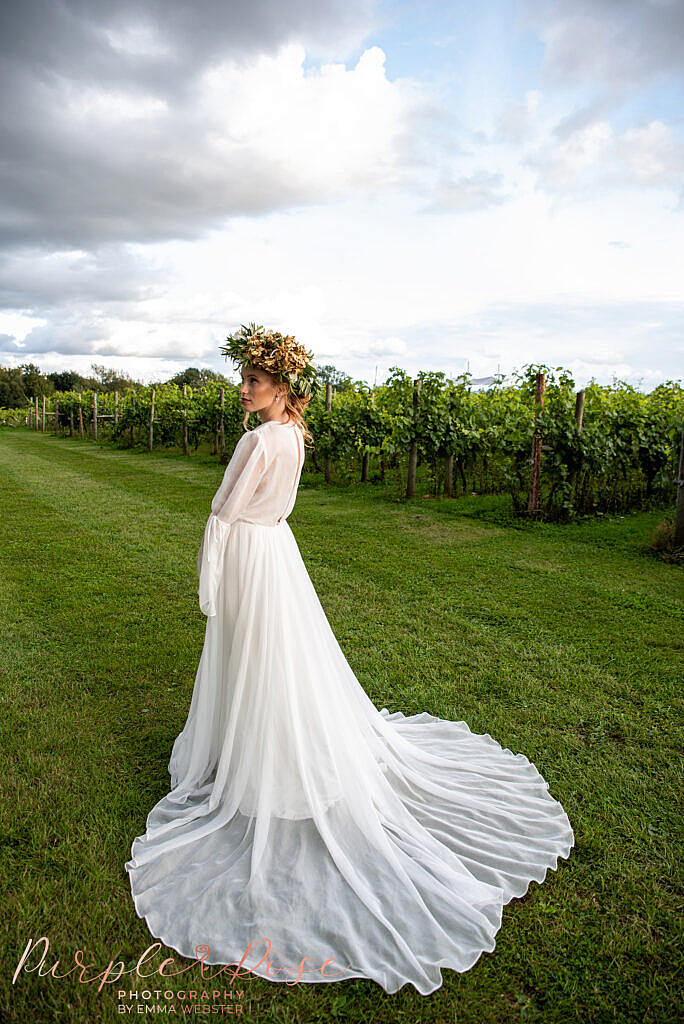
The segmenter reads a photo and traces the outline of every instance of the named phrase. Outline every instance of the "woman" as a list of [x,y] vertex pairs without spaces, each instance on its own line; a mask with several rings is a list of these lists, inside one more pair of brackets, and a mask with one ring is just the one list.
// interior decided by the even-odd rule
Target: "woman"
[[534,765],[524,756],[503,748],[488,734],[472,734],[465,722],[443,721],[425,712],[410,717],[373,706],[349,665],[329,625],[288,524],[303,464],[305,427],[301,414],[310,398],[312,355],[288,339],[251,325],[230,341],[229,352],[241,365],[241,396],[246,415],[258,412],[260,425],[241,436],[214,499],[198,556],[200,607],[207,617],[205,640],[185,727],[175,741],[170,761],[171,790],[148,814],[145,835],[135,838],[127,866],[136,910],[154,936],[182,954],[212,964],[233,964],[273,981],[322,983],[358,977],[372,979],[391,994],[408,982],[427,995],[442,985],[442,966],[463,973],[494,946],[504,906],[568,857],[575,840],[568,818]]

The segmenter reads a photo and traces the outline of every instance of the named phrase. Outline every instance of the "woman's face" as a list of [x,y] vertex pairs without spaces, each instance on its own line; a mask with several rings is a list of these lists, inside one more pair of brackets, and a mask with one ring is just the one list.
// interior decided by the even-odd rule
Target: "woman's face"
[[276,410],[282,405],[282,401],[275,402],[276,396],[279,392],[273,379],[267,372],[250,366],[242,366],[241,375],[242,380],[240,390],[241,403],[244,410],[255,412],[269,409],[275,403]]

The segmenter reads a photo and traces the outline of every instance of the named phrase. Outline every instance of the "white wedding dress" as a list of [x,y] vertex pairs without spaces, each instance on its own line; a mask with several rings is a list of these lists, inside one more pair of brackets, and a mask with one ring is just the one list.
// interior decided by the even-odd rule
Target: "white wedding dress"
[[304,459],[304,440],[298,425],[269,421],[242,435],[214,498],[198,557],[200,607],[207,616],[205,639],[186,723],[174,743],[169,765],[171,789],[148,814],[145,834],[134,839],[127,867],[135,908],[153,936],[184,956],[211,964],[234,964],[272,981],[321,983],[354,978],[372,979],[392,994],[408,982],[425,995],[442,985],[441,967],[463,972],[494,947],[503,907],[570,855],[575,840],[568,817],[529,758],[502,748],[489,734],[473,734],[465,722],[441,720],[425,712],[407,717],[376,708],[353,673],[331,629],[286,519],[294,504]]

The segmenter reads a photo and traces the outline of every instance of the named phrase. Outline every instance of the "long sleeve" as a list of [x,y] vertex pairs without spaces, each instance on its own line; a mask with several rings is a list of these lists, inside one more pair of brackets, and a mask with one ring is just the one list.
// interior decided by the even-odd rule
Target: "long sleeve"
[[208,518],[197,559],[197,568],[199,579],[198,591],[200,608],[206,616],[216,615],[216,595],[221,577],[226,546],[232,523],[237,519],[247,506],[266,470],[267,463],[266,450],[261,435],[256,430],[244,433],[236,446],[232,457],[225,471],[223,479],[211,503],[211,512]]

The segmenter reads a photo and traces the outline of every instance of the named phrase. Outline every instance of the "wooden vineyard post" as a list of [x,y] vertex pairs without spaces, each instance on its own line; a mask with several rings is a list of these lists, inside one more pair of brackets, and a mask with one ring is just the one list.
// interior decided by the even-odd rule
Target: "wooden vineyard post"
[[98,437],[97,428],[97,394],[95,391],[93,394],[93,438],[96,442]]
[[451,497],[453,492],[453,475],[454,457],[453,453],[451,453],[445,457],[445,470],[444,493],[446,497]]
[[154,413],[155,391],[154,387],[151,392],[151,400],[150,411],[149,426],[148,449],[151,453],[153,450],[153,433]]
[[79,429],[79,436],[82,441],[84,437],[84,430],[82,410],[82,393],[78,392],[78,407]]
[[413,396],[413,437],[410,443],[408,464],[406,498],[413,498],[415,495],[415,489],[417,466],[418,440],[417,439],[417,428],[419,408],[419,397],[422,381],[419,377],[414,381]]
[[115,390],[114,395],[114,406],[113,421],[115,428],[118,424],[118,390]]
[[59,415],[58,412],[58,401],[59,400],[55,399],[54,418],[54,432],[57,436],[58,432]]
[[74,424],[73,407],[70,407],[69,414],[70,437],[74,437]]
[[45,431],[46,407],[46,398],[44,394],[42,396],[42,407],[41,428],[41,432],[44,433]]
[[[585,401],[585,390],[583,389],[576,394],[575,411],[576,429],[578,434],[581,432],[583,423],[583,416]],[[576,468],[572,469],[569,482],[570,486],[570,494],[574,505],[576,498],[575,490],[576,486]]]
[[39,423],[38,402],[38,398],[37,394],[34,398],[34,429],[37,431],[39,428]]
[[[326,385],[326,394],[325,407],[327,412],[330,412],[332,407],[332,385],[329,380]],[[324,465],[324,475],[325,483],[328,484],[331,482],[331,464],[329,456],[326,455]],[[328,437],[328,441],[330,441],[330,434]]]
[[[385,479],[385,473],[386,467],[384,450],[381,446],[381,451],[379,457],[379,469],[381,481],[384,485]],[[373,403],[375,406],[375,390],[373,393]]]
[[528,497],[527,512],[531,515],[539,514],[540,508],[540,487],[541,453],[542,447],[541,438],[538,433],[536,424],[539,408],[544,404],[544,396],[545,378],[543,373],[537,373],[536,378],[535,405],[535,427],[532,442],[532,449],[530,483]]
[[219,458],[219,463],[224,463],[227,461],[225,455],[225,421],[224,417],[225,405],[225,388],[222,386],[220,390],[220,411],[218,436]]
[[584,406],[585,404],[585,390],[583,389],[577,393],[575,407],[575,415],[577,428],[578,432],[582,430]]
[[678,472],[676,484],[677,484],[677,489],[675,528],[674,543],[675,547],[684,546],[684,431],[682,431],[680,438],[680,446]]
[[186,403],[185,405],[187,395],[187,385],[183,385],[183,452],[184,456],[189,456],[188,432],[187,411]]

